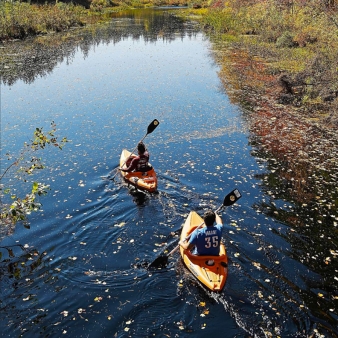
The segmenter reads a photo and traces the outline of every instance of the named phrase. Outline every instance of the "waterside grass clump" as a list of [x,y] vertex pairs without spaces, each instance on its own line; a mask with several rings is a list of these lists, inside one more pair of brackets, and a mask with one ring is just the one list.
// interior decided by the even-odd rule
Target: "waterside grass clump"
[[66,30],[72,27],[84,26],[85,22],[85,17],[86,15],[84,7],[71,4],[58,3],[54,5],[32,5],[28,3],[18,2],[8,2],[0,1],[0,41],[4,41],[14,39],[23,39],[29,36],[32,36],[40,34],[46,34],[50,32],[58,32]]

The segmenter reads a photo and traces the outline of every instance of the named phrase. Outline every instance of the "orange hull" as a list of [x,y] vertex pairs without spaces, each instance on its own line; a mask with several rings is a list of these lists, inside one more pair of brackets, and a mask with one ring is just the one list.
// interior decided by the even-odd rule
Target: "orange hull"
[[[220,292],[225,285],[228,273],[226,248],[225,248],[224,244],[221,244],[219,256],[199,256],[191,254],[191,252],[180,247],[180,252],[183,260],[186,266],[197,279],[205,286],[212,291]],[[181,240],[185,238],[200,225],[203,223],[203,220],[196,212],[192,211],[186,220],[181,233]],[[211,266],[206,263],[212,260],[214,264]]]
[[[157,177],[154,168],[146,172],[126,172],[120,171],[125,181],[142,190],[145,190],[149,192],[157,192]],[[136,156],[135,154],[131,154],[128,150],[124,149],[121,154],[120,159],[120,168],[126,168],[125,163],[130,156]]]

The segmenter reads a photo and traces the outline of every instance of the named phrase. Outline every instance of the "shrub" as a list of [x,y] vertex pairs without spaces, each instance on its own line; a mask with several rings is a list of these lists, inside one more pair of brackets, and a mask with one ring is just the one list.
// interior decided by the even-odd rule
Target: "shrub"
[[103,10],[103,8],[109,7],[110,3],[109,0],[92,0],[90,7],[91,10],[97,11],[99,12]]
[[285,32],[277,39],[276,44],[276,46],[279,48],[289,48],[296,47],[297,45],[297,44],[294,40],[294,39],[293,35],[289,32]]

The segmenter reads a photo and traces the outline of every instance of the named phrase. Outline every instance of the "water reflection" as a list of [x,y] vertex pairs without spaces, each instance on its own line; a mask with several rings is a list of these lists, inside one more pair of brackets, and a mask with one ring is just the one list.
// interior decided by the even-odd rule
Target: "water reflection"
[[[285,252],[287,256],[307,267],[307,272],[300,268],[297,272],[307,286],[299,290],[296,281],[291,285],[292,277],[287,282],[298,292],[292,298],[294,303],[298,303],[298,311],[306,306],[319,318],[330,323],[327,327],[325,324],[318,325],[326,334],[335,336],[334,330],[337,320],[335,313],[335,304],[338,298],[337,277],[338,239],[337,235],[338,215],[338,198],[337,181],[338,164],[336,160],[338,152],[338,142],[335,134],[321,129],[296,115],[287,113],[288,107],[280,108],[269,104],[259,90],[263,92],[268,78],[261,79],[261,71],[249,73],[255,66],[241,67],[240,72],[236,66],[248,62],[245,53],[239,53],[243,59],[238,58],[237,53],[223,53],[222,68],[223,83],[233,101],[243,107],[243,117],[247,122],[250,133],[249,142],[253,149],[251,153],[256,159],[259,165],[267,169],[263,172],[255,175],[264,194],[264,198],[254,203],[253,208],[271,220],[275,220],[282,226],[271,229],[274,234],[285,240],[290,246]],[[267,267],[263,268],[261,260],[258,268],[270,271]],[[262,70],[263,66],[257,61],[256,68]],[[268,248],[270,244],[264,243],[261,248]],[[283,272],[279,278],[285,278],[287,273]],[[236,67],[227,67],[229,61]],[[217,51],[217,40],[214,47]],[[255,93],[255,88],[261,88]],[[247,57],[252,63],[256,62]],[[248,83],[248,79],[255,84]],[[293,308],[290,313],[297,310]],[[247,110],[247,105],[252,107]]]
[[131,37],[135,40],[143,40],[147,43],[154,43],[160,39],[169,43],[178,37],[182,38],[196,36],[199,30],[198,26],[192,22],[186,22],[174,15],[172,10],[162,10],[152,9],[144,10],[137,9],[111,14],[111,21],[105,24],[78,29],[65,33],[48,36],[42,36],[22,42],[5,43],[0,50],[0,57],[3,61],[1,70],[2,74],[2,83],[9,85],[13,85],[16,81],[21,80],[28,84],[33,82],[38,77],[43,77],[53,72],[53,69],[61,62],[71,63],[75,53],[80,50],[83,54],[85,59],[88,55],[89,51],[101,44],[115,44],[123,40]]
[[[5,112],[14,112],[3,119],[9,126],[4,132],[6,142],[20,143],[19,136],[26,135],[26,119],[33,125],[61,111],[57,117],[62,134],[73,139],[60,155],[50,156],[52,170],[46,174],[56,192],[45,197],[43,214],[33,214],[31,230],[17,228],[11,238],[4,239],[2,246],[12,242],[26,243],[47,254],[40,265],[30,273],[19,263],[11,270],[17,272],[18,280],[11,273],[5,281],[8,286],[1,323],[8,337],[18,336],[28,331],[31,336],[47,335],[51,337],[70,336],[85,332],[88,337],[167,336],[183,336],[192,331],[195,338],[215,335],[227,337],[310,337],[318,334],[335,335],[335,307],[334,250],[327,265],[321,258],[329,257],[327,249],[336,250],[332,225],[325,231],[323,211],[304,187],[297,182],[289,164],[272,155],[268,146],[278,146],[268,136],[264,139],[258,132],[264,128],[251,129],[250,138],[242,117],[219,90],[217,70],[208,58],[210,44],[201,33],[197,40],[188,38],[195,33],[194,25],[188,25],[174,18],[165,12],[168,23],[163,23],[166,31],[150,26],[149,11],[142,22],[141,12],[134,11],[132,16],[116,17],[110,24],[77,32],[72,40],[66,33],[63,43],[57,36],[50,40],[52,61],[65,59],[71,66],[60,65],[60,74],[56,71],[45,79],[36,79],[41,73],[31,73],[32,85],[18,84],[4,90]],[[217,208],[221,199],[236,184],[244,194],[241,203],[228,209],[222,215],[226,225],[224,234],[229,256],[229,277],[224,291],[219,297],[206,293],[182,265],[178,253],[171,258],[168,269],[150,274],[142,262],[152,262],[162,251],[176,247],[182,223],[191,209],[202,213],[206,207]],[[144,132],[144,127],[155,117],[161,119],[161,127],[147,141],[159,174],[160,186],[158,195],[144,198],[132,195],[120,177],[114,182],[99,179],[115,167],[122,147],[133,148]],[[185,34],[184,43],[171,43],[171,38],[180,39]],[[3,267],[8,263],[9,254],[5,249]],[[311,196],[306,207],[302,196]],[[12,289],[10,283],[19,283],[20,288]],[[119,74],[108,72],[106,64]],[[110,50],[104,44],[115,44]],[[24,301],[33,291],[35,296]],[[175,30],[179,25],[184,33]],[[155,44],[155,35],[161,43]],[[23,98],[19,105],[16,97]]]

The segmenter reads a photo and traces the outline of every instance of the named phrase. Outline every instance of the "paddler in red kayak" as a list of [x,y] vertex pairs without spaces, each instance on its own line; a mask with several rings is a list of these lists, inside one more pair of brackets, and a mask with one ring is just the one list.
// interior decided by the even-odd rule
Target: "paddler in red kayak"
[[120,168],[121,171],[127,172],[136,171],[145,172],[151,169],[151,167],[148,162],[149,160],[149,153],[146,148],[143,142],[139,142],[137,148],[138,152],[138,156],[135,156],[128,159],[126,164],[127,168],[126,169]]

